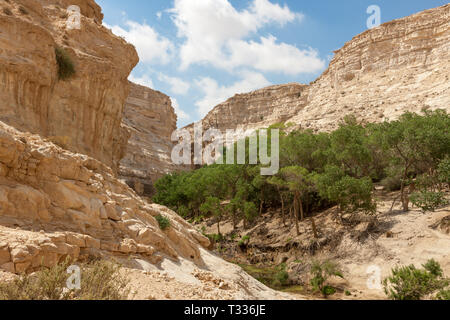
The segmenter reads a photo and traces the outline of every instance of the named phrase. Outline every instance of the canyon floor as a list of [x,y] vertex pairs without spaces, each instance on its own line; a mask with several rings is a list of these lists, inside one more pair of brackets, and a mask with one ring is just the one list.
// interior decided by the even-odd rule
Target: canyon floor
[[[286,287],[286,291],[293,291],[292,295],[298,298],[321,299],[309,290],[309,266],[312,260],[333,260],[339,264],[344,274],[344,279],[331,279],[331,284],[337,288],[337,292],[328,299],[346,300],[383,299],[387,298],[382,288],[368,289],[367,283],[373,274],[369,273],[368,267],[380,267],[380,281],[388,276],[394,266],[414,264],[417,268],[428,260],[433,258],[440,263],[446,275],[450,275],[450,206],[444,207],[432,212],[424,212],[415,208],[405,213],[401,211],[399,202],[391,212],[392,201],[397,197],[397,193],[377,192],[378,206],[376,217],[359,216],[353,217],[344,215],[344,225],[337,219],[336,208],[329,209],[315,216],[317,226],[319,230],[319,241],[311,241],[313,234],[309,220],[300,223],[300,236],[296,236],[295,228],[288,226],[284,227],[279,212],[267,212],[250,230],[244,230],[241,223],[231,241],[233,229],[231,220],[222,223],[221,230],[227,240],[223,243],[216,246],[215,251],[227,260],[263,270],[286,263],[291,285]],[[217,226],[210,221],[196,226],[207,234],[217,234]],[[248,235],[250,239],[249,245],[243,249],[239,247],[238,241]]]

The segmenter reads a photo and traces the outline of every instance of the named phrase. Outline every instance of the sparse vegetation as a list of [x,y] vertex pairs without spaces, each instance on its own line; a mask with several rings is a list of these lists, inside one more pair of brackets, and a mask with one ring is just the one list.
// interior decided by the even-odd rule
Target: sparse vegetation
[[[288,272],[286,270],[286,264],[283,263],[277,266],[268,267],[248,265],[244,264],[239,264],[245,271],[259,281],[267,286],[276,290],[281,290],[286,291],[290,288],[289,283],[290,281]],[[303,288],[300,289],[303,290]]]
[[56,59],[58,66],[58,75],[60,80],[66,80],[70,78],[75,75],[76,71],[75,72],[75,67],[71,57],[68,54],[63,48],[59,47],[58,46],[55,50]]
[[160,214],[155,217],[155,218],[157,221],[161,230],[163,230],[163,231],[167,229],[171,226],[170,220],[166,217]]
[[445,198],[445,194],[442,192],[422,191],[411,194],[410,198],[412,203],[416,206],[420,208],[424,211],[434,211],[438,208],[448,204],[448,202]]
[[242,247],[243,246],[247,246],[249,244],[250,240],[250,236],[246,235],[247,236],[243,236],[241,240],[238,242],[238,246]]
[[426,298],[447,299],[449,296],[449,290],[448,286],[450,285],[449,279],[444,277],[441,267],[435,260],[431,259],[418,270],[414,265],[392,268],[392,275],[384,280],[383,283],[385,292],[388,297],[393,300],[419,300]]
[[310,283],[314,292],[320,292],[326,299],[326,297],[335,293],[336,289],[332,286],[328,284],[328,279],[333,276],[343,278],[343,274],[338,265],[338,264],[332,261],[323,261],[325,262],[314,261],[311,266],[310,272],[312,277]]
[[45,268],[33,274],[23,274],[13,281],[4,283],[0,283],[0,300],[122,300],[127,299],[129,292],[126,288],[128,284],[128,279],[119,273],[119,266],[111,262],[101,261],[95,261],[79,265],[81,270],[81,290],[70,290],[66,288],[66,281],[70,275],[66,272],[71,262],[67,261],[49,269]]
[[11,10],[8,8],[6,7],[5,6],[2,10],[4,14],[9,15],[7,16],[12,16],[13,14]]

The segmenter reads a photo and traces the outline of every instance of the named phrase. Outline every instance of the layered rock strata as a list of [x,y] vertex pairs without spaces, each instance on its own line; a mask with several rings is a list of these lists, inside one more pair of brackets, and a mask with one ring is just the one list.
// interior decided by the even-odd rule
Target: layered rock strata
[[[215,107],[202,121],[204,130],[213,127],[221,130],[232,129],[253,129],[264,128],[278,122],[293,123],[292,129],[309,129],[327,131],[335,129],[342,118],[347,115],[355,115],[360,121],[377,122],[396,119],[406,111],[420,112],[424,109],[450,109],[450,5],[445,5],[440,7],[424,11],[411,16],[389,22],[356,36],[337,51],[328,68],[318,79],[309,85],[291,84],[269,87],[246,94],[240,94]],[[192,130],[193,124],[187,128]]]
[[[127,77],[139,60],[135,48],[101,25],[103,16],[100,7],[92,0],[17,0],[15,1],[3,1],[0,16],[0,120],[21,130],[39,134],[52,140],[70,150],[89,155],[111,167],[116,172],[119,160],[123,157],[128,135],[121,123],[124,102],[128,94],[128,84]],[[74,63],[75,75],[71,78],[64,81],[59,79],[55,48],[62,48]],[[66,9],[72,5],[78,5],[81,12],[80,29],[71,29],[66,27],[70,17]]]
[[177,126],[177,117],[171,103],[170,98],[162,93],[143,86],[131,83],[130,88],[130,93],[125,103],[123,123],[131,134],[127,146],[125,157],[121,160],[119,173],[121,178],[125,180],[138,194],[148,196],[152,194],[154,189],[153,186],[154,182],[165,174],[178,170],[177,166],[172,163],[171,156],[173,145],[171,140],[172,132],[176,130]]

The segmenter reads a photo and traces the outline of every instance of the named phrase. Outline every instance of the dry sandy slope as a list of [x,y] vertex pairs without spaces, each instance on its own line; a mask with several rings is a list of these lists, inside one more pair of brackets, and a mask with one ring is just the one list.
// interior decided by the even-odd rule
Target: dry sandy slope
[[[450,235],[435,227],[443,218],[450,216],[450,206],[431,213],[423,213],[417,209],[405,214],[397,211],[381,214],[380,219],[389,230],[393,237],[382,236],[376,239],[370,239],[363,244],[359,244],[346,237],[337,249],[338,254],[345,257],[339,261],[344,267],[349,287],[358,292],[356,298],[367,299],[386,299],[383,290],[371,290],[366,287],[369,276],[366,269],[370,266],[378,266],[381,270],[381,278],[389,277],[391,268],[397,265],[408,265],[413,264],[418,268],[429,259],[434,259],[440,263],[446,275],[450,277]],[[383,209],[387,211],[389,203],[383,202]]]
[[188,260],[182,259],[176,263],[166,258],[158,267],[141,260],[121,261],[128,268],[123,268],[123,272],[130,277],[131,298],[135,299],[166,300],[274,300],[306,299],[302,296],[295,296],[270,289],[247,274],[239,267],[226,261],[201,248],[201,255],[206,265],[201,269]]

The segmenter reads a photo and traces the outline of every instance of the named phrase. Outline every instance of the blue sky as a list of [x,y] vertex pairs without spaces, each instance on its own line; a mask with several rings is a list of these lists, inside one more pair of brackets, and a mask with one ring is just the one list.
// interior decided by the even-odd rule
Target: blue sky
[[141,61],[130,76],[130,80],[163,92],[171,97],[179,118],[178,123],[180,127],[199,120],[216,105],[237,93],[247,92],[270,85],[292,82],[309,83],[318,77],[326,68],[335,50],[340,48],[353,37],[367,29],[367,8],[371,5],[377,5],[381,10],[381,23],[406,16],[427,9],[446,4],[448,0],[318,0],[312,1],[296,0],[97,0],[105,15],[104,24],[116,33],[135,45]]

